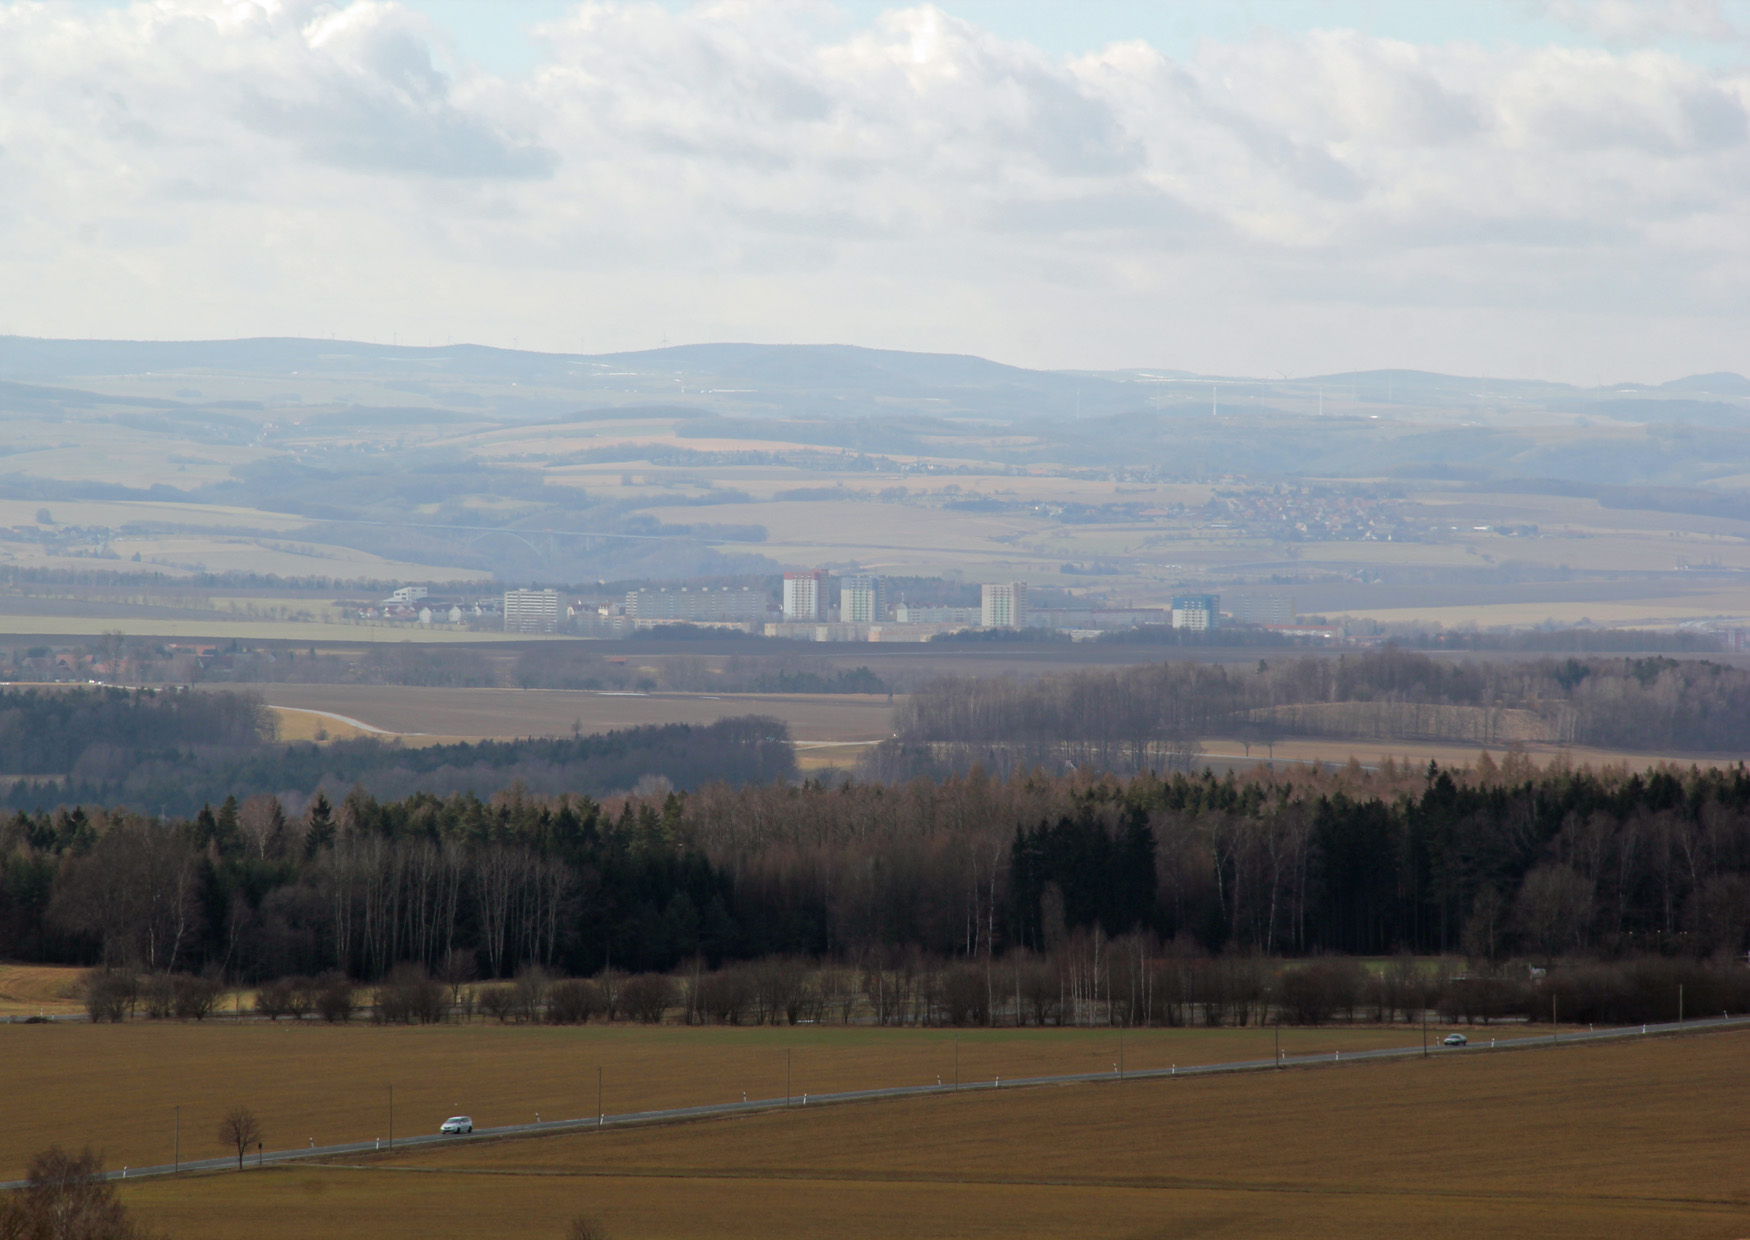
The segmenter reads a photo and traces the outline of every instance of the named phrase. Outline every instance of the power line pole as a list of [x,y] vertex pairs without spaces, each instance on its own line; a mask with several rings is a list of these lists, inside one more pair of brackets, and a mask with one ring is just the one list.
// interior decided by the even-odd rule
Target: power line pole
[[603,1105],[603,1069],[598,1064],[598,1130],[605,1124],[605,1113]]
[[175,1117],[175,1149],[173,1165],[173,1175],[179,1174],[180,1164],[180,1105],[174,1107]]
[[394,1103],[393,1086],[391,1082],[388,1086],[389,1100],[389,1130],[388,1143],[389,1151],[393,1151],[394,1131]]

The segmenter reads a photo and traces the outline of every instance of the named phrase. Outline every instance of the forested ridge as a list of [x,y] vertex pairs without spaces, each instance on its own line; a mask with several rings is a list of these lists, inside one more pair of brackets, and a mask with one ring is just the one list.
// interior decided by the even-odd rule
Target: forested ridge
[[336,970],[371,979],[406,961],[434,969],[460,951],[491,977],[529,963],[582,974],[611,966],[645,971],[777,955],[859,959],[890,952],[987,961],[1017,950],[1048,953],[1094,931],[1184,950],[1299,955],[1463,952],[1484,961],[1508,955],[1742,953],[1750,930],[1750,771],[1533,769],[1516,755],[1472,770],[1295,771],[1257,777],[968,776],[898,785],[720,785],[657,797],[429,796],[381,802],[359,789],[335,805],[319,794],[295,820],[270,796],[166,820],[93,808],[14,814],[0,829],[0,956],[24,960],[126,964],[150,970],[213,970],[248,979]]
[[576,790],[599,794],[631,788],[653,776],[685,789],[709,783],[783,780],[794,776],[794,755],[785,723],[752,716],[703,725],[650,725],[591,735],[409,747],[369,737],[323,744],[274,741],[274,717],[254,694],[81,688],[68,690],[11,690],[0,692],[0,769],[10,779],[0,786],[0,805],[26,810],[59,803],[121,805],[159,814],[192,815],[203,803],[270,792],[301,803],[321,786],[342,791],[359,785],[381,798],[472,791],[485,796],[513,783],[546,795]]

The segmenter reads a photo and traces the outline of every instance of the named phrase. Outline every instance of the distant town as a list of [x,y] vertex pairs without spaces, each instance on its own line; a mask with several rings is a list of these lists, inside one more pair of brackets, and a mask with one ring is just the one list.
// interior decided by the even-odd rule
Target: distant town
[[1299,624],[1293,598],[1283,594],[1246,594],[1224,611],[1218,594],[1190,593],[1172,596],[1169,606],[1136,606],[1071,596],[1058,589],[1042,600],[1024,581],[987,582],[977,586],[978,602],[909,601],[885,576],[866,574],[836,575],[825,569],[784,572],[780,592],[752,585],[641,586],[611,597],[589,597],[555,588],[518,588],[487,596],[439,597],[424,586],[401,586],[381,601],[357,607],[356,618],[366,622],[398,622],[422,626],[459,625],[533,634],[566,632],[582,636],[612,637],[675,626],[722,629],[766,637],[815,642],[924,642],[958,633],[1045,630],[1072,640],[1091,640],[1120,631],[1153,629],[1201,633],[1238,626],[1311,639],[1337,639],[1341,630],[1317,624]]

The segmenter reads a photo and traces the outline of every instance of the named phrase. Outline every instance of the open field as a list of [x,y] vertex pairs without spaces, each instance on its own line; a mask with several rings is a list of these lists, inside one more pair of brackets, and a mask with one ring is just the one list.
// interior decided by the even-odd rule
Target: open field
[[[1295,738],[1276,741],[1272,757],[1257,741],[1251,743],[1249,755],[1239,739],[1205,738],[1198,766],[1208,765],[1220,773],[1229,770],[1244,772],[1272,761],[1278,767],[1299,763],[1345,764],[1352,758],[1368,768],[1382,764],[1388,757],[1401,766],[1425,767],[1430,760],[1450,768],[1474,767],[1485,748],[1497,763],[1506,755],[1505,745],[1479,746],[1474,743],[1391,741],[1363,738]],[[1565,760],[1577,767],[1626,764],[1635,770],[1666,762],[1706,767],[1736,765],[1744,756],[1740,754],[1695,755],[1637,752],[1548,744],[1530,744],[1523,747],[1526,756],[1540,769],[1555,760]]]
[[345,716],[330,711],[275,706],[270,707],[278,722],[278,739],[284,741],[321,741],[357,739],[374,736],[396,735],[375,727],[363,726]]
[[[788,722],[798,743],[799,762],[805,771],[854,767],[868,745],[892,735],[892,710],[905,699],[898,694],[891,705],[885,695],[821,695],[660,693],[624,695],[562,690],[471,689],[383,686],[253,685],[282,716],[285,739],[310,739],[319,723],[334,737],[353,720],[415,742],[436,740],[570,735],[574,724],[587,733],[651,723],[706,723],[734,715],[769,714]],[[1239,739],[1205,738],[1202,762],[1220,771],[1249,769],[1266,761],[1346,763],[1352,756],[1365,765],[1376,765],[1387,757],[1421,766],[1432,760],[1451,766],[1473,766],[1481,752],[1476,744],[1381,741],[1377,739],[1296,738],[1277,741],[1273,755],[1255,741],[1248,754]],[[1660,761],[1724,763],[1738,760],[1736,755],[1653,754],[1533,744],[1526,751],[1539,766],[1562,754],[1576,764],[1628,763],[1637,767]]]
[[461,689],[384,686],[274,684],[254,687],[269,705],[307,711],[329,711],[395,734],[430,734],[463,738],[491,738],[571,735],[575,727],[586,734],[647,724],[704,724],[734,716],[769,715],[785,721],[798,741],[875,741],[891,736],[893,705],[885,695],[723,694],[660,693],[620,694],[567,690]]
[[1212,1079],[1067,1086],[839,1106],[656,1128],[470,1144],[348,1167],[301,1166],[127,1186],[124,1196],[149,1223],[185,1240],[235,1236],[562,1236],[571,1217],[594,1214],[616,1240],[668,1237],[1064,1237],[1342,1237],[1347,1240],[1531,1235],[1579,1240],[1729,1240],[1750,1230],[1750,1190],[1741,1163],[1750,1121],[1750,1034],[1732,1033],[1490,1056],[1481,1054]]
[[84,973],[83,969],[54,966],[0,964],[0,1017],[25,1016],[83,1011],[83,1003],[76,988]]
[[[495,630],[473,630],[460,626],[434,626],[414,628],[406,625],[334,624],[311,621],[270,619],[133,616],[123,619],[66,614],[0,613],[0,636],[38,637],[50,641],[87,639],[120,627],[128,636],[187,641],[195,640],[293,643],[299,650],[308,645],[369,646],[373,644],[400,644],[416,640],[420,644],[530,642],[528,634],[508,634]],[[567,640],[554,636],[544,640]]]
[[[595,1114],[597,1067],[603,1069],[603,1107],[612,1113],[785,1095],[787,1061],[793,1094],[953,1080],[957,1041],[961,1080],[1110,1070],[1121,1054],[1119,1033],[1112,1029],[950,1030],[827,1026],[768,1027],[502,1026],[484,1023],[415,1027],[219,1021],[194,1024],[140,1021],[118,1025],[0,1024],[0,1090],[10,1118],[0,1129],[0,1180],[14,1178],[31,1152],[53,1142],[93,1144],[116,1167],[170,1161],[175,1107],[182,1107],[182,1155],[191,1158],[221,1154],[212,1132],[228,1107],[247,1104],[261,1117],[270,1149],[371,1139],[388,1134],[388,1085],[395,1085],[396,1132],[430,1132],[447,1115],[466,1111],[484,1126]],[[1122,1051],[1129,1070],[1270,1056],[1275,1045],[1271,1029],[1129,1030]],[[1282,1046],[1293,1053],[1416,1044],[1420,1029],[1363,1027],[1281,1030]]]

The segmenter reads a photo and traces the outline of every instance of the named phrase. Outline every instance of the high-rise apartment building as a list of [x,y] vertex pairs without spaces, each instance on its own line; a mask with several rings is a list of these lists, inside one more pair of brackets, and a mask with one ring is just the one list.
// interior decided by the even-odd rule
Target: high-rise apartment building
[[1027,584],[1023,582],[987,583],[982,586],[982,624],[988,628],[1023,628],[1027,622]]
[[840,621],[844,623],[878,624],[885,618],[885,582],[881,577],[870,575],[853,575],[840,579]]
[[827,575],[823,569],[803,572],[788,572],[784,575],[783,592],[783,615],[786,622],[816,622],[825,620],[828,603],[826,579]]
[[1172,597],[1172,626],[1176,629],[1195,631],[1208,631],[1216,628],[1219,620],[1219,595],[1184,595]]
[[556,632],[559,626],[560,608],[558,591],[552,589],[540,590],[519,589],[504,592],[502,603],[504,630],[508,632]]

